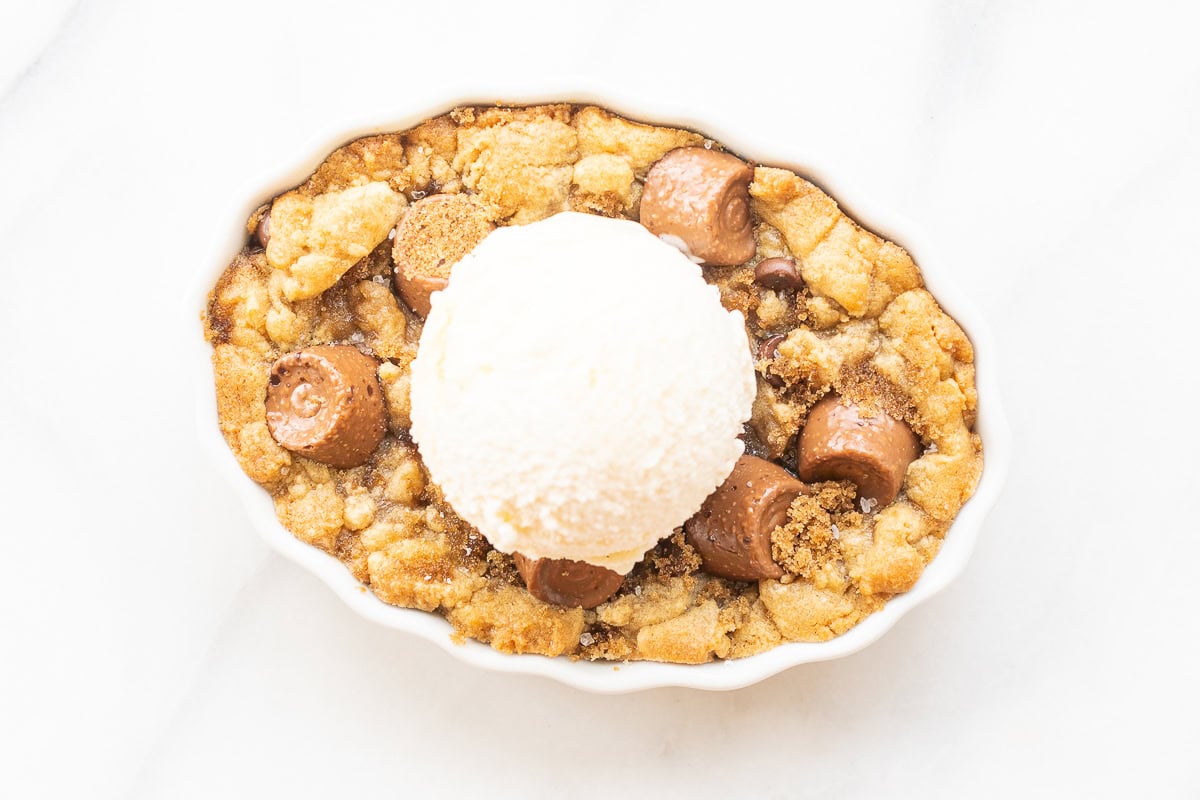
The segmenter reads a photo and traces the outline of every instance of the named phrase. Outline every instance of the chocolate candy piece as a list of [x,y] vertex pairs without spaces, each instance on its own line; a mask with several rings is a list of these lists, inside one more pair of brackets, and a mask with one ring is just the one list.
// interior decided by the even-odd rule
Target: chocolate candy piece
[[744,455],[738,459],[730,476],[706,499],[701,508],[684,526],[689,540],[699,553],[706,571],[717,576],[739,580],[778,579],[785,573],[771,558],[771,533],[787,521],[788,508],[798,495],[808,492],[806,486],[777,464],[754,456]]
[[761,342],[758,349],[758,359],[773,359],[778,352],[778,347],[786,338],[786,334],[774,334]]
[[270,210],[267,210],[259,220],[255,228],[253,236],[255,242],[265,251],[269,242],[270,234]]
[[466,194],[436,194],[417,201],[407,211],[396,228],[393,246],[394,276],[397,290],[407,305],[422,318],[430,311],[430,296],[447,285],[452,266],[484,239],[494,228],[484,209]]
[[[786,339],[786,335],[782,334],[776,334],[760,342],[757,355],[759,360],[774,359],[778,353],[778,345]],[[776,388],[782,388],[785,383],[782,377],[771,371],[769,367],[763,373],[765,381],[770,385]]]
[[351,346],[322,345],[290,353],[277,360],[271,369],[266,398],[267,423],[272,436],[284,448],[328,465],[344,468],[357,466],[367,461],[385,435],[386,419],[382,389],[376,374],[378,362]]
[[692,255],[711,265],[737,265],[753,257],[755,248],[748,187],[753,175],[753,167],[734,156],[702,147],[687,147],[670,151],[650,168],[640,202],[640,222],[655,235],[678,237]]
[[764,259],[757,264],[754,271],[754,281],[765,288],[778,291],[791,290],[798,290],[803,284],[795,260],[788,257],[773,257]]
[[870,498],[883,507],[892,502],[902,487],[908,465],[921,453],[918,439],[907,425],[882,412],[875,417],[862,417],[856,405],[844,403],[838,395],[829,395],[813,407],[799,439],[798,470],[800,477],[807,481],[832,480],[850,480],[857,485],[860,496]]
[[611,597],[622,585],[625,577],[606,568],[579,561],[564,559],[531,559],[515,552],[512,557],[529,592],[536,598],[544,602],[564,606],[576,606],[588,609],[596,607]]

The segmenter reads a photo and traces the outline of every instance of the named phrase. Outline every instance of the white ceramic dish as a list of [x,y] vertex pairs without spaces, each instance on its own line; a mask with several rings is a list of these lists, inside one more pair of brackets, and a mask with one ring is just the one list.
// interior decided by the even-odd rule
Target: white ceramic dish
[[[404,113],[380,113],[368,123],[345,120],[313,138],[299,153],[279,152],[271,172],[249,182],[224,213],[211,218],[217,240],[204,260],[188,299],[189,323],[194,325],[192,363],[196,384],[198,430],[201,444],[241,498],[257,530],[272,548],[322,578],[354,611],[382,625],[424,637],[467,663],[497,671],[542,675],[584,690],[601,693],[623,693],[671,685],[721,691],[749,685],[795,665],[847,656],[878,639],[907,612],[945,587],[962,571],[972,551],[983,520],[1000,493],[1010,459],[1011,440],[998,393],[996,348],[985,320],[954,285],[952,269],[939,258],[935,247],[910,220],[861,196],[836,175],[826,175],[789,148],[789,142],[760,140],[731,122],[705,118],[634,93],[594,87],[587,91],[565,87],[535,94],[460,91],[407,101]],[[695,666],[639,662],[617,664],[584,662],[530,655],[505,655],[474,641],[456,645],[450,638],[451,628],[439,615],[386,605],[358,582],[338,560],[298,540],[277,521],[270,496],[243,473],[219,432],[209,348],[195,314],[203,313],[211,287],[245,241],[244,222],[259,204],[303,181],[330,151],[350,140],[375,133],[403,130],[458,105],[502,103],[520,105],[548,101],[594,103],[630,118],[694,129],[713,137],[734,151],[756,162],[789,167],[823,187],[853,217],[869,229],[906,247],[921,267],[928,289],[969,334],[975,348],[979,402],[977,429],[984,441],[984,469],[979,488],[957,517],[939,553],[910,592],[892,599],[885,608],[838,638],[822,643],[788,643],[750,658]]]

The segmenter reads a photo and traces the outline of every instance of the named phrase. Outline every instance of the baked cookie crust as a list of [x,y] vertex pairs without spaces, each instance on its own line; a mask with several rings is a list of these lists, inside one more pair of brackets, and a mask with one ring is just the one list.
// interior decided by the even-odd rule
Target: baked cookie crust
[[[745,435],[746,451],[796,471],[796,439],[815,403],[834,391],[867,411],[902,419],[920,439],[922,452],[908,467],[900,495],[884,507],[858,496],[851,482],[824,482],[797,498],[771,537],[772,556],[786,573],[779,580],[735,581],[709,575],[680,528],[645,556],[610,600],[590,610],[544,604],[527,592],[510,556],[495,550],[445,502],[410,437],[409,372],[423,323],[393,292],[392,234],[412,203],[435,194],[464,195],[491,226],[522,225],[568,210],[636,220],[649,167],[673,149],[692,146],[723,149],[700,133],[627,120],[595,106],[560,105],[458,108],[406,131],[360,138],[334,151],[305,183],[271,200],[247,220],[247,241],[212,290],[203,326],[212,351],[220,429],[243,470],[273,497],[278,518],[296,537],[336,557],[384,602],[444,615],[459,637],[478,639],[502,651],[595,660],[651,660],[686,664],[750,656],[787,641],[824,641],[845,632],[913,585],[936,554],[952,520],[974,491],[982,470],[982,444],[974,429],[977,402],[971,341],[923,285],[920,270],[905,250],[856,224],[822,189],[786,169],[757,165],[750,186],[756,254],[740,266],[703,267],[705,279],[719,288],[724,306],[743,313],[758,372],[757,395]],[[268,428],[264,402],[272,363],[295,349],[326,344],[350,345],[381,361],[378,373],[387,411],[387,433],[366,464],[340,470],[280,448]],[[803,286],[773,290],[755,281],[755,265],[774,256],[794,259]]]

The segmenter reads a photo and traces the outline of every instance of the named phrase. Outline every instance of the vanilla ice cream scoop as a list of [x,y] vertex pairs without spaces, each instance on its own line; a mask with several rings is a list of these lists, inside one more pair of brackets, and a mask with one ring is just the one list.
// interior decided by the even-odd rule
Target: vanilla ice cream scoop
[[496,229],[454,267],[448,287],[434,295],[411,374],[412,433],[431,475],[453,508],[500,550],[535,558],[566,558],[628,572],[655,543],[686,521],[731,471],[744,446],[739,439],[756,393],[753,365],[741,314],[723,309],[718,292],[687,257],[634,222],[566,212],[532,224]]

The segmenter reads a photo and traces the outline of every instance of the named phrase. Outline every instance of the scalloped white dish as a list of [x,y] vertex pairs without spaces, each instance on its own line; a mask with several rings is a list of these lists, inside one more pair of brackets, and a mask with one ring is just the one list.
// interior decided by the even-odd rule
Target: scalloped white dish
[[[355,611],[374,622],[426,638],[467,663],[496,671],[542,675],[581,689],[601,693],[621,693],[672,686],[724,691],[752,684],[797,664],[833,659],[853,653],[878,639],[907,612],[948,585],[964,569],[986,515],[998,497],[1010,462],[1011,438],[1000,403],[996,348],[985,320],[954,284],[953,268],[938,257],[935,246],[906,218],[859,195],[847,182],[800,160],[789,141],[767,141],[768,137],[738,130],[737,122],[673,111],[652,98],[640,98],[630,90],[577,91],[565,86],[557,91],[493,94],[469,91],[445,92],[444,99],[407,102],[400,113],[381,114],[369,124],[343,120],[296,153],[276,152],[272,171],[248,182],[243,191],[231,193],[231,205],[210,217],[216,243],[201,265],[187,302],[194,350],[188,357],[196,384],[198,433],[202,445],[243,502],[257,531],[274,550],[319,576]],[[437,614],[386,605],[353,577],[340,561],[296,539],[276,518],[271,496],[244,474],[222,437],[218,424],[210,348],[199,322],[212,286],[245,241],[244,222],[261,203],[303,181],[330,151],[350,140],[375,133],[402,130],[459,105],[528,104],[547,101],[593,103],[630,118],[702,131],[751,161],[790,168],[824,188],[846,212],[867,228],[905,247],[921,268],[926,284],[943,308],[960,323],[974,344],[979,405],[976,429],[983,441],[984,472],[974,496],[959,512],[939,552],[914,587],[842,635],[824,643],[788,643],[749,658],[698,665],[633,662],[617,664],[528,655],[507,655],[474,641],[454,643],[451,626]]]

